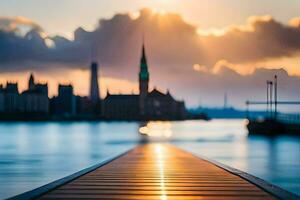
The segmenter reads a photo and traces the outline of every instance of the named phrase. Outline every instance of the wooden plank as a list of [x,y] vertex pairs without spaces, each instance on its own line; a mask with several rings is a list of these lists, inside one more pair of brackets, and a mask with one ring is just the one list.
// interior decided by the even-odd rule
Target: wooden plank
[[41,196],[39,199],[159,199],[163,200],[170,199],[218,199],[222,200],[229,199],[276,199],[276,198],[260,188],[246,180],[219,167],[207,161],[194,156],[169,144],[148,144],[137,147],[131,151],[117,159],[53,190]]
[[238,196],[233,196],[229,197],[221,196],[204,196],[206,197],[200,196],[172,196],[168,197],[154,196],[144,196],[124,195],[97,195],[99,196],[91,195],[87,195],[79,196],[75,195],[63,196],[57,196],[59,195],[53,196],[50,195],[42,199],[47,200],[63,199],[65,200],[78,199],[93,200],[97,199],[110,200],[162,200],[166,199],[177,200],[229,200],[227,199],[234,200],[254,200],[252,199],[259,200],[272,200],[273,198],[274,197],[266,196],[257,197],[249,196],[242,196],[244,197]]
[[[198,186],[187,187],[173,186],[169,186],[165,187],[166,192],[167,191],[216,191],[214,190],[222,191],[226,190],[231,191],[234,189],[231,187],[226,186],[218,187],[212,186],[208,187]],[[62,190],[72,190],[70,189],[77,190],[120,190],[120,186],[86,186],[65,186],[60,189]],[[150,191],[154,191],[161,190],[160,186],[122,186],[121,189],[124,190],[135,190]],[[257,191],[260,189],[249,186],[247,187],[243,187],[235,186],[234,191],[240,190],[247,191]]]

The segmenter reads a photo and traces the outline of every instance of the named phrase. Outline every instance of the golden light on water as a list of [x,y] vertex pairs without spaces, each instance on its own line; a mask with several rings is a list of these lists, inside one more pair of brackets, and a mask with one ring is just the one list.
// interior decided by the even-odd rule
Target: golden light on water
[[150,136],[148,137],[163,138],[169,138],[171,137],[173,133],[172,132],[172,126],[170,122],[148,122],[146,125],[139,128],[139,133],[143,135]]
[[157,161],[157,165],[159,170],[160,176],[160,184],[161,196],[161,200],[167,200],[167,196],[165,187],[165,183],[164,166],[164,157],[163,147],[159,144],[158,143],[155,147],[155,152]]

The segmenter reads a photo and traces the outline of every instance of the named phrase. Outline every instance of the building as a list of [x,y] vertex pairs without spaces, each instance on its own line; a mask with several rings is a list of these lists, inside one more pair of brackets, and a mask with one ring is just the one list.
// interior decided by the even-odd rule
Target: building
[[18,90],[18,84],[16,83],[11,83],[7,82],[6,87],[7,88],[3,89],[4,91],[4,101],[5,113],[16,113],[20,111],[20,104],[19,106],[20,100],[20,96]]
[[98,64],[96,62],[92,62],[91,67],[91,77],[90,81],[91,79],[90,88],[90,98],[91,102],[95,104],[98,103],[100,98],[99,93],[98,75]]
[[5,111],[5,89],[4,89],[2,84],[0,84],[0,113],[4,113]]
[[35,83],[33,74],[31,74],[29,79],[28,86],[28,90],[22,92],[20,96],[19,105],[19,112],[24,113],[36,114],[47,115],[49,112],[49,106],[48,89],[48,85],[46,84],[37,84]]
[[72,85],[65,85],[59,84],[58,89],[58,96],[53,98],[51,101],[51,108],[52,114],[59,115],[67,116],[71,116],[76,114],[76,97],[74,96],[73,87]]
[[89,116],[89,119],[93,113],[93,111],[95,107],[95,105],[91,103],[90,98],[86,96],[77,96],[75,97],[76,99],[76,113],[77,115],[83,117],[81,116],[85,117],[83,116]]
[[186,115],[186,111],[184,102],[182,101],[176,101],[172,96],[169,91],[165,94],[156,89],[154,89],[149,94],[148,92],[147,97],[145,101],[146,114],[147,118],[154,119],[166,119],[175,120],[184,119]]
[[146,103],[149,90],[149,76],[148,67],[144,44],[143,43],[142,50],[142,54],[140,62],[139,82],[139,111],[141,116],[143,116],[147,114],[146,111]]
[[[33,74],[31,74],[28,83],[28,90],[24,91],[20,94],[18,90],[18,83],[11,83],[7,82],[6,87],[0,86],[0,112],[5,113],[8,118],[14,119],[21,118],[25,116],[24,114],[28,116],[34,116],[47,115],[49,112],[48,84],[35,84]],[[28,114],[35,114],[33,115],[27,115]]]
[[103,105],[104,103],[103,110],[103,114],[106,119],[130,120],[137,120],[140,118],[139,99],[139,95],[113,95],[108,92],[107,93],[105,100],[104,98]]
[[142,47],[142,52],[140,61],[139,80],[139,94],[121,94],[115,95],[108,92],[103,102],[103,116],[108,119],[123,120],[176,120],[185,119],[187,114],[184,102],[175,100],[168,90],[167,94],[162,92],[155,88],[149,93],[149,88],[150,74],[148,68],[146,53],[144,43]]
[[12,120],[42,120],[49,119],[50,115],[54,119],[83,119],[94,120],[98,119],[117,120],[176,120],[185,119],[188,117],[184,102],[176,100],[169,91],[165,93],[155,88],[150,91],[149,88],[150,75],[148,67],[146,51],[143,43],[141,55],[138,78],[139,84],[139,94],[112,94],[107,91],[106,98],[101,101],[98,80],[98,63],[92,62],[91,67],[90,92],[89,96],[85,97],[75,96],[72,85],[64,85],[60,84],[58,87],[58,95],[49,100],[48,93],[48,84],[35,83],[34,75],[31,74],[28,81],[28,89],[20,94],[18,90],[18,83],[7,83],[5,88],[0,84],[0,113],[4,113],[0,118]]

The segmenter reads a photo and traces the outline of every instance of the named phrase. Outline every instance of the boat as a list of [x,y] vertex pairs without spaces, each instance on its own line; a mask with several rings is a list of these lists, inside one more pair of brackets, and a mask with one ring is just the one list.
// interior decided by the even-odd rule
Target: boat
[[[267,102],[261,101],[246,101],[247,109],[247,116],[248,122],[246,126],[250,135],[264,135],[269,136],[283,134],[287,134],[300,135],[300,114],[282,114],[277,111],[277,105],[300,105],[300,101],[277,101],[277,87],[278,83],[276,74],[274,77],[274,81],[267,80]],[[266,115],[262,118],[256,118],[252,119],[249,115],[249,105],[267,105]],[[273,94],[273,89],[274,91],[274,97]],[[274,109],[272,108],[274,104]]]
[[293,135],[299,135],[300,137],[300,124],[299,122],[291,121],[285,121],[277,119],[267,118],[265,119],[248,119],[247,128],[250,135],[265,135],[270,136],[286,134]]

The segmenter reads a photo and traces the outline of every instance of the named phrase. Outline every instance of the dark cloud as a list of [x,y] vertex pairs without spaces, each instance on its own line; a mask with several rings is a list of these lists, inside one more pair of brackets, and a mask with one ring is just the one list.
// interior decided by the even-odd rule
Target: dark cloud
[[[218,60],[225,59],[233,63],[241,63],[245,62],[258,61],[268,58],[292,55],[300,49],[300,36],[299,19],[293,19],[293,25],[285,25],[278,22],[269,16],[257,17],[251,17],[246,25],[242,27],[234,26],[229,28],[223,34],[218,36],[210,35],[206,36],[197,34],[197,28],[185,22],[179,15],[173,14],[159,14],[147,9],[142,9],[138,18],[132,19],[129,14],[118,14],[110,19],[101,19],[97,28],[93,31],[89,32],[79,27],[74,33],[74,40],[71,41],[59,36],[50,38],[44,35],[40,26],[33,22],[25,18],[17,19],[8,18],[0,19],[0,27],[3,31],[0,32],[0,49],[3,53],[0,57],[0,62],[16,62],[28,60],[33,61],[55,62],[64,63],[65,65],[82,64],[86,64],[92,59],[99,59],[104,66],[113,66],[121,69],[136,65],[139,54],[143,33],[144,33],[148,51],[151,58],[152,63],[156,65],[162,65],[180,71],[197,63],[209,66],[213,66]],[[19,29],[20,24],[33,28],[27,34],[23,35],[17,34]],[[48,45],[50,41],[53,45]]]
[[[282,97],[299,99],[299,90],[300,78],[290,76],[283,70],[274,70],[258,69],[252,74],[245,76],[239,74],[226,65],[213,73],[213,68],[224,60],[229,63],[243,65],[244,62],[255,62],[270,58],[276,58],[284,56],[292,56],[300,51],[300,18],[292,19],[290,25],[280,23],[269,16],[251,17],[245,25],[228,27],[222,35],[201,35],[195,26],[187,23],[178,14],[159,14],[147,9],[142,9],[138,18],[131,18],[129,14],[118,14],[110,19],[101,19],[95,30],[89,32],[79,27],[74,33],[74,40],[69,40],[60,36],[50,37],[46,35],[41,27],[28,19],[24,20],[9,18],[0,19],[0,71],[6,71],[38,69],[43,70],[59,70],[62,66],[73,68],[88,66],[91,60],[99,60],[105,75],[119,77],[136,80],[143,33],[145,37],[147,53],[149,60],[152,83],[165,88],[172,88],[175,94],[188,100],[191,105],[197,103],[198,99],[204,103],[221,104],[225,92],[232,96],[232,103],[241,105],[241,102],[254,96],[264,98],[265,79],[269,79],[277,72],[280,76]],[[197,63],[203,72],[197,72],[191,67]],[[30,30],[22,34],[25,25]]]
[[295,26],[289,26],[279,23],[269,16],[265,16],[261,17],[250,17],[247,25],[243,27],[232,27],[222,36],[210,36],[205,38],[201,38],[212,56],[213,61],[223,58],[236,63],[262,60],[268,58],[272,58],[292,55],[300,49],[300,28]]

